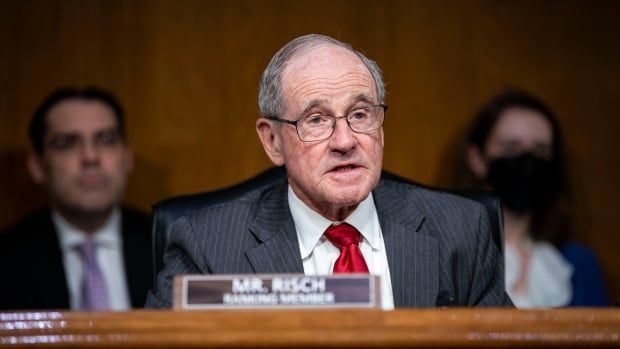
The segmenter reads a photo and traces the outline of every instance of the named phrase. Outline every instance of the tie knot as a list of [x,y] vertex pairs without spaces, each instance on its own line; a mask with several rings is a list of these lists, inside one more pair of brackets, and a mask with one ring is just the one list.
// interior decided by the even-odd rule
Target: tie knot
[[325,235],[329,241],[337,247],[342,248],[353,244],[357,246],[361,240],[361,236],[357,229],[350,225],[346,223],[341,223],[343,224],[329,226],[325,233]]
[[81,255],[85,261],[91,261],[95,259],[96,247],[97,247],[96,242],[92,239],[88,238],[90,239],[86,239],[83,243],[76,245],[76,249]]

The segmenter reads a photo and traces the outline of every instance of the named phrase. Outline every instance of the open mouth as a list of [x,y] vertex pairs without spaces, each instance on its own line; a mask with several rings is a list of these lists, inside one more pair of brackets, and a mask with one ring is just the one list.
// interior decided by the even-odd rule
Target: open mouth
[[352,165],[337,166],[333,168],[330,172],[343,172],[347,171],[354,170],[360,167],[360,166],[355,165],[351,164]]

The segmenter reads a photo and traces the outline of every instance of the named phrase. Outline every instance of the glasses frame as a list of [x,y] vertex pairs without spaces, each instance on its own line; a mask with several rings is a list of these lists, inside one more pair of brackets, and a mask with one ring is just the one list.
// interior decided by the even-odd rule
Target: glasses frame
[[303,139],[299,133],[298,124],[303,117],[301,117],[296,120],[291,120],[280,118],[276,116],[265,116],[265,119],[276,121],[288,124],[295,126],[298,137],[302,142],[315,142],[322,141],[328,139],[333,135],[335,128],[337,120],[341,118],[344,118],[350,130],[355,133],[364,134],[370,133],[382,128],[385,121],[385,115],[388,109],[388,105],[384,104],[376,104],[369,107],[383,107],[383,119],[381,123],[378,127],[371,130],[365,131],[357,131],[353,129],[348,118],[349,114],[344,115],[340,116],[335,116],[327,114],[324,114],[324,116],[330,116],[334,118],[334,122],[331,128],[331,132],[327,137],[315,140],[308,141]]

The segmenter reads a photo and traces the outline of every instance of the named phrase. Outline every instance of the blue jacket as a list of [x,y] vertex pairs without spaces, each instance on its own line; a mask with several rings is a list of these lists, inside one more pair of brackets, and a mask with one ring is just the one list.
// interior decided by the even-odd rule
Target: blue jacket
[[570,303],[566,306],[608,306],[609,302],[603,280],[601,270],[596,257],[593,251],[581,245],[573,243],[567,243],[562,247],[561,252],[564,258],[573,266],[574,270],[572,278],[573,296]]

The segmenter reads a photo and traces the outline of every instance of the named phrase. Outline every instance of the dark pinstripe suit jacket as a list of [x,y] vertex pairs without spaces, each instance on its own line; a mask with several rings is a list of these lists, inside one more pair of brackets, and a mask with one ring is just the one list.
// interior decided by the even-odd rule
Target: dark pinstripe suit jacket
[[[451,299],[451,304],[459,306],[492,306],[513,305],[504,291],[502,258],[491,239],[488,220],[484,208],[477,203],[449,194],[383,179],[373,192],[373,194],[384,238],[390,271],[395,307],[432,307],[437,304],[438,296]],[[180,274],[296,273],[303,273],[303,267],[293,220],[288,205],[286,184],[278,184],[251,193],[229,202],[198,209],[176,221],[171,231],[164,255],[164,268],[158,276],[156,288],[147,296],[147,307],[170,307],[172,294],[171,286],[173,275]]]

